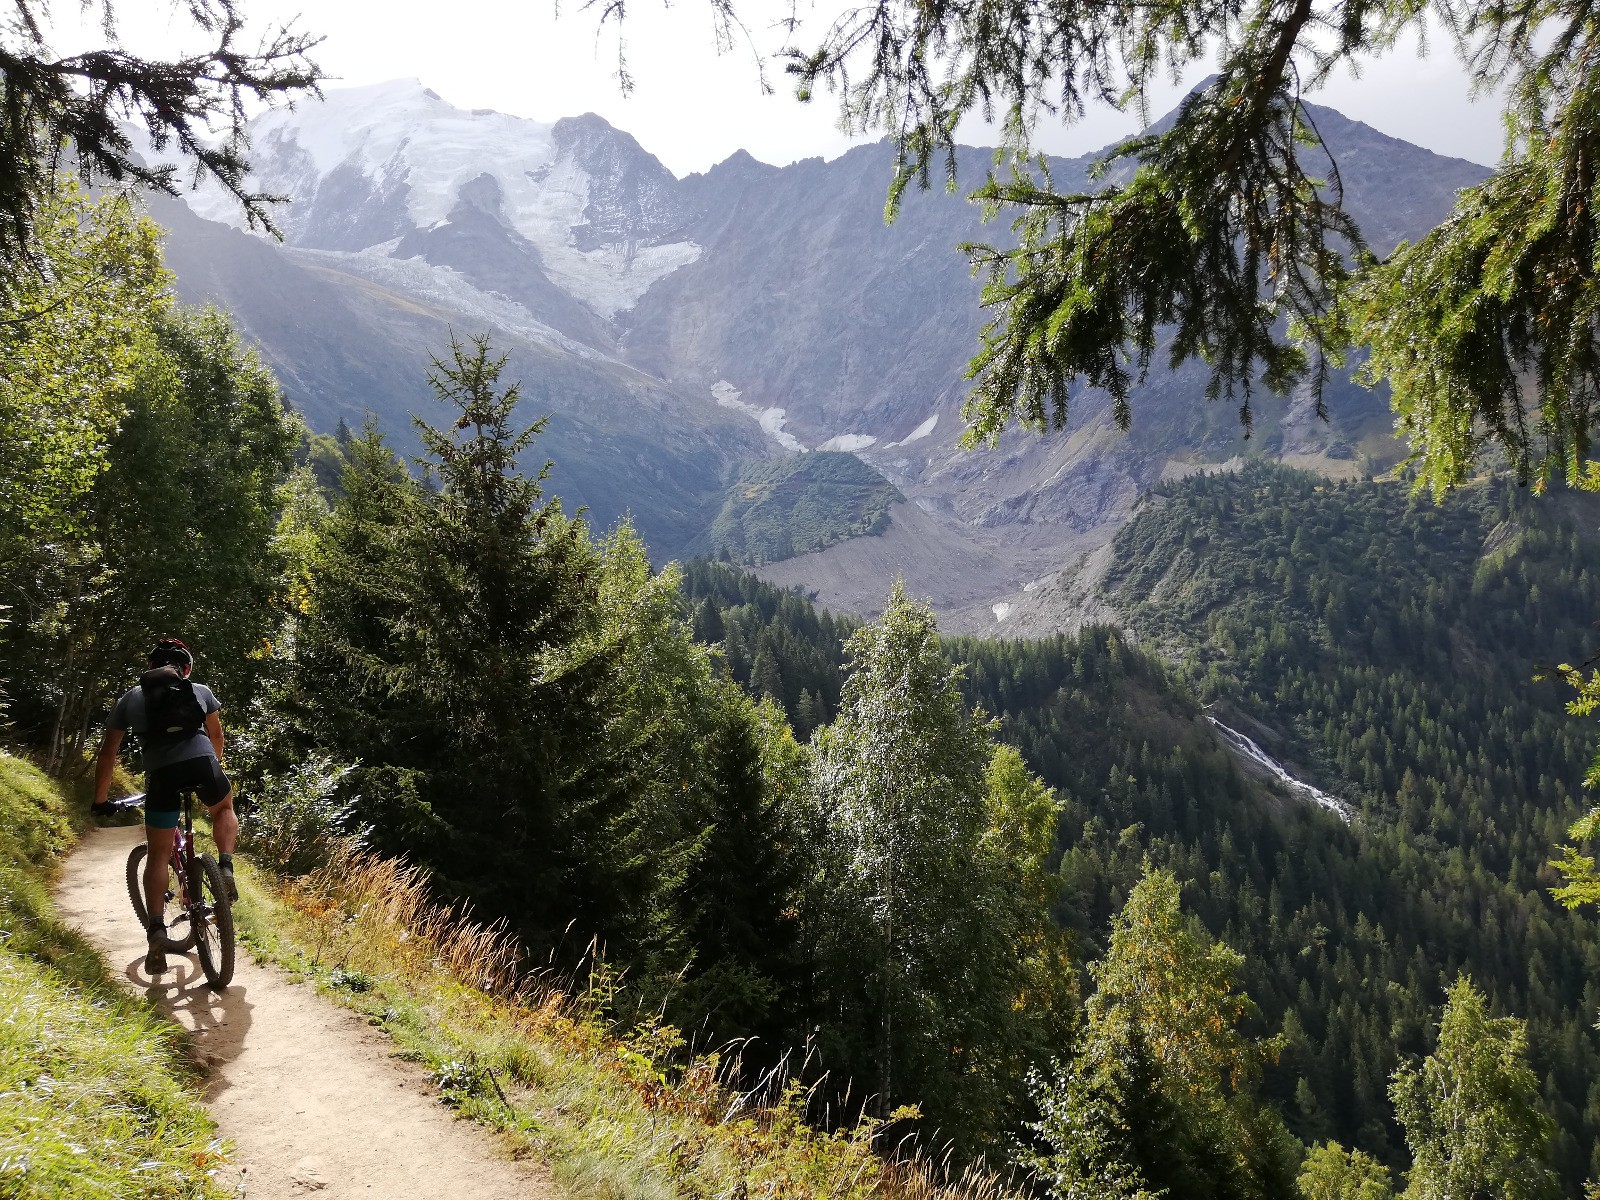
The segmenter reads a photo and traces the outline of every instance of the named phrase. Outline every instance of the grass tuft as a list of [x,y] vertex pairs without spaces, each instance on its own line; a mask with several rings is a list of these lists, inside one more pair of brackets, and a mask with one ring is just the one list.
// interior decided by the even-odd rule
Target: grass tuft
[[[1015,1194],[996,1180],[974,1174],[946,1181],[937,1165],[924,1160],[896,1161],[879,1152],[895,1123],[869,1122],[834,1133],[819,1132],[803,1121],[806,1097],[796,1082],[773,1081],[755,1093],[730,1089],[724,1062],[716,1053],[679,1061],[681,1041],[670,1027],[649,1024],[620,1037],[584,999],[520,971],[521,949],[504,928],[432,902],[421,870],[341,845],[322,868],[293,882],[278,883],[244,870],[243,932],[258,953],[321,985],[329,995],[391,1034],[403,1054],[430,1070],[442,1102],[504,1134],[514,1154],[544,1159],[574,1200],[709,1200],[714,1197],[805,1200],[1006,1200]],[[348,986],[353,974],[371,982],[364,990]]]

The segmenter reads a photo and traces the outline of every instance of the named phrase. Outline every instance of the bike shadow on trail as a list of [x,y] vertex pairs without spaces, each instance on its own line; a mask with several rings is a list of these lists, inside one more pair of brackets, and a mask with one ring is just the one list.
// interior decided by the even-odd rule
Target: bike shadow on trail
[[124,974],[129,981],[183,1029],[193,1058],[208,1074],[237,1058],[244,1048],[252,1022],[252,1009],[247,988],[235,983],[220,992],[212,991],[195,957],[168,952],[168,972],[153,977],[145,972],[143,954],[127,963]]

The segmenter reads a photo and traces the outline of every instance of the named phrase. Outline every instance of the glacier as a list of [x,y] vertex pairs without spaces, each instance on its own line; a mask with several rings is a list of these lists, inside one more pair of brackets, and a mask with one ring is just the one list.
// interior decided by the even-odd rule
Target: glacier
[[[428,230],[447,223],[465,185],[487,173],[499,184],[506,224],[536,247],[551,280],[605,319],[632,307],[656,281],[699,258],[702,248],[690,239],[663,244],[615,243],[580,250],[573,231],[586,223],[592,179],[570,156],[559,153],[552,124],[488,110],[459,110],[413,78],[366,86],[328,90],[322,99],[268,111],[251,121],[255,185],[292,197],[281,222],[293,245],[323,182],[343,167],[358,172],[378,195],[403,188],[406,214],[416,229]],[[245,222],[235,199],[211,180],[188,199],[202,217],[243,228]],[[394,252],[392,240],[365,247],[362,253],[382,257]]]

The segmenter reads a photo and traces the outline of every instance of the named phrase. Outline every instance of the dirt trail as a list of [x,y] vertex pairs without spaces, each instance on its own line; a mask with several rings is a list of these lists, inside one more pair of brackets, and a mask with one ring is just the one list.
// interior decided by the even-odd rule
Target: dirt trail
[[194,956],[168,955],[171,969],[153,982],[143,971],[144,940],[126,895],[124,873],[128,850],[142,838],[142,829],[132,828],[89,832],[66,865],[57,897],[62,916],[92,940],[131,988],[150,997],[191,1033],[196,1052],[208,1067],[204,1093],[222,1134],[236,1145],[232,1164],[249,1200],[312,1196],[325,1200],[429,1197],[438,1200],[556,1200],[559,1194],[544,1172],[505,1159],[491,1135],[468,1122],[456,1120],[433,1099],[429,1078],[419,1067],[389,1057],[391,1042],[362,1021],[274,970],[255,964],[241,947],[235,979],[221,996],[208,990]]

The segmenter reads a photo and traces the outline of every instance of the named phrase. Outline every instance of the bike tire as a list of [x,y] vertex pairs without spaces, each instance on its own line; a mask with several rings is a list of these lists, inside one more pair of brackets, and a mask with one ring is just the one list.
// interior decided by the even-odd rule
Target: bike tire
[[149,914],[144,894],[143,877],[143,867],[148,848],[144,843],[134,846],[128,857],[126,869],[126,881],[129,898],[139,921],[141,929],[149,929]]
[[[221,991],[231,982],[235,965],[235,931],[230,902],[220,866],[210,854],[195,858],[195,878],[191,892],[197,906],[191,908],[190,922],[194,943],[205,977],[213,990]],[[209,909],[209,920],[204,912]]]
[[[139,921],[141,930],[149,930],[149,916],[144,894],[143,870],[148,850],[147,845],[141,844],[134,847],[130,852],[126,868],[126,885],[130,901]],[[163,916],[172,918],[168,923],[169,931],[174,925],[183,924],[188,931],[180,938],[166,937],[163,948],[168,952],[186,953],[196,942],[196,933],[182,908],[173,913],[170,899],[168,909]],[[175,879],[178,867],[170,867],[169,879]]]

